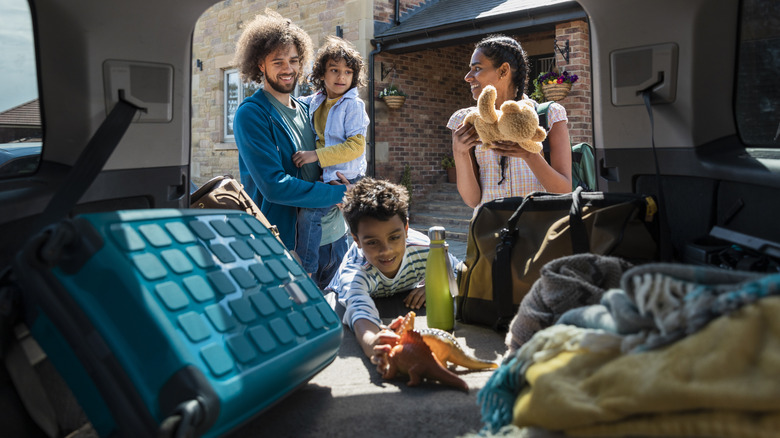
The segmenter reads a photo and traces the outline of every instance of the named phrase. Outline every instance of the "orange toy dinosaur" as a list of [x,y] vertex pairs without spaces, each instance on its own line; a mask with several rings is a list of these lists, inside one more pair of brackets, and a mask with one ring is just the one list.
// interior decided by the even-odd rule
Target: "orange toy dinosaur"
[[381,376],[386,379],[390,379],[396,376],[398,372],[409,375],[410,379],[407,383],[408,386],[415,386],[420,384],[424,378],[441,382],[468,392],[468,384],[456,375],[442,366],[433,354],[418,332],[408,331],[402,334],[400,339],[395,346],[385,345],[381,347],[387,355],[387,368]]
[[401,337],[395,345],[384,345],[374,349],[378,352],[386,354],[388,365],[382,374],[382,378],[389,379],[395,377],[398,372],[410,375],[409,386],[417,386],[424,378],[433,380],[468,391],[468,384],[445,367],[448,362],[471,369],[492,369],[497,368],[497,364],[492,362],[480,360],[463,351],[453,336],[445,331],[436,329],[414,329],[415,312],[410,312],[405,316],[396,318],[388,327]]

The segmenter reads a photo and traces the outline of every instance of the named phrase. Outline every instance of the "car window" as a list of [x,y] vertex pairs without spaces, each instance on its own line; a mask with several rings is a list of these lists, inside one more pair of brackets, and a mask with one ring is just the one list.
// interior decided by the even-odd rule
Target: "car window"
[[740,41],[736,90],[736,116],[739,135],[744,143],[751,146],[770,147],[780,147],[780,83],[775,76],[780,70],[780,24],[780,3],[775,0],[744,0],[741,5]]
[[4,53],[0,58],[0,178],[11,177],[33,173],[37,169],[41,152],[42,130],[38,96],[34,42],[31,11],[27,0],[0,0],[0,53]]

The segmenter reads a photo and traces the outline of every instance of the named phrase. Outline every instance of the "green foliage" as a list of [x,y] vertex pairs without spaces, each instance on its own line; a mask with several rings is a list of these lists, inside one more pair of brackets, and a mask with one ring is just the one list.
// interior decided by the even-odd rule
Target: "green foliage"
[[442,166],[445,170],[450,168],[454,168],[455,166],[455,161],[453,156],[449,155],[444,155],[441,162]]
[[538,103],[542,103],[545,101],[544,96],[542,89],[542,84],[540,83],[538,78],[537,78],[532,81],[534,87],[534,91],[528,96],[532,99],[538,102]]
[[385,87],[379,94],[379,98],[382,98],[388,96],[408,96],[398,88],[394,85],[392,83],[389,87]]

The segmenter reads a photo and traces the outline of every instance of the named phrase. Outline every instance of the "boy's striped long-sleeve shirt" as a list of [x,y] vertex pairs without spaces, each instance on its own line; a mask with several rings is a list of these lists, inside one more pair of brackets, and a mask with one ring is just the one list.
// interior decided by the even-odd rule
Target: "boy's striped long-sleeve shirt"
[[[346,309],[343,322],[353,329],[354,322],[359,319],[366,319],[378,325],[382,324],[378,311],[373,300],[376,297],[386,297],[399,293],[409,291],[424,284],[426,263],[430,244],[428,237],[417,231],[409,229],[407,234],[405,255],[398,272],[394,278],[388,278],[375,267],[369,263],[356,243],[352,244],[330,284],[326,289],[337,293],[339,302]],[[450,260],[454,270],[460,262],[450,254]]]

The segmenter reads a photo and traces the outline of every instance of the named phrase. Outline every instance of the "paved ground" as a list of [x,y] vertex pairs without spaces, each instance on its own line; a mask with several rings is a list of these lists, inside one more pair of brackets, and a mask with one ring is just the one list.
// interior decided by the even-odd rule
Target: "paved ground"
[[449,250],[451,254],[452,254],[460,260],[465,261],[467,246],[466,242],[456,241],[449,241]]
[[[478,432],[483,425],[476,395],[494,372],[490,370],[469,372],[460,366],[454,371],[469,384],[469,391],[465,392],[433,382],[427,382],[415,387],[406,386],[407,378],[399,376],[391,380],[383,380],[361,351],[352,332],[345,328],[342,344],[335,360],[304,386],[235,432],[232,437],[370,437],[374,438],[425,437],[458,437]],[[456,323],[454,335],[465,349],[480,358],[499,362],[506,350],[503,336],[486,327]],[[425,316],[419,316],[416,324],[418,328],[427,326]],[[387,310],[389,315],[398,314],[398,310]]]

